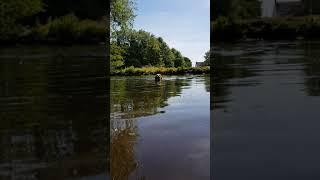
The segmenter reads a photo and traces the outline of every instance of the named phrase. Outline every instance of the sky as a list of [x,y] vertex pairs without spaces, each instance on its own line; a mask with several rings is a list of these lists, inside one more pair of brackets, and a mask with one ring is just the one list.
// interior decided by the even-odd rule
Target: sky
[[178,50],[185,56],[191,59],[194,66],[195,62],[204,61],[203,57],[206,51],[208,51],[210,47],[210,0],[136,0],[136,6],[137,8],[136,13],[137,17],[135,18],[134,27],[136,29],[142,29],[151,33],[158,37],[162,37],[169,46]]

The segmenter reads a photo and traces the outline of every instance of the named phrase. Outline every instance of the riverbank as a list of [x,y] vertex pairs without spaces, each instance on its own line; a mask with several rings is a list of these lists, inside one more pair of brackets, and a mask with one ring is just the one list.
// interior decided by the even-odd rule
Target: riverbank
[[265,18],[250,20],[233,20],[228,18],[222,17],[219,18],[211,24],[213,33],[213,42],[235,41],[251,39],[268,40],[284,40],[307,39],[320,39],[320,16],[306,16],[304,17],[281,17]]
[[81,20],[74,15],[70,14],[65,16],[53,19],[54,20],[49,19],[46,23],[41,24],[37,23],[31,26],[17,26],[14,31],[6,32],[0,35],[0,44],[32,44],[66,44],[70,43],[75,44],[95,44],[107,41],[106,40],[106,34],[107,26],[105,20],[100,20],[98,21],[86,19],[85,20]]
[[209,74],[210,72],[210,66],[199,67],[183,68],[176,68],[156,67],[145,67],[139,68],[131,66],[120,70],[114,70],[110,72],[110,75],[113,76],[130,76],[149,75],[161,74],[164,75],[174,75],[193,74]]

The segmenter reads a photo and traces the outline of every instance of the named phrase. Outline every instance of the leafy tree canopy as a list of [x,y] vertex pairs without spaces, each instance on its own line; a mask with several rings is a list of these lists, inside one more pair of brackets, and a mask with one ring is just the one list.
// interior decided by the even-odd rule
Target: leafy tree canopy
[[237,19],[245,19],[256,18],[260,16],[261,12],[261,2],[258,0],[214,0],[212,5],[213,7],[213,11],[212,16],[213,14],[213,19],[215,19],[221,16],[230,17],[228,18]]
[[10,36],[10,34],[13,34],[20,30],[21,26],[19,24],[19,20],[20,20],[26,17],[31,16],[39,12],[43,9],[43,4],[41,0],[0,0],[0,38],[5,39],[6,39],[6,36]]

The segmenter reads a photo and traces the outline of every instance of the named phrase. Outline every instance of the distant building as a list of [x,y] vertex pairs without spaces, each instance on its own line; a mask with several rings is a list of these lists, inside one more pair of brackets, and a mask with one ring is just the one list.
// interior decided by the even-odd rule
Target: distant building
[[195,66],[197,67],[206,66],[205,62],[196,62]]
[[320,0],[260,0],[262,1],[262,5],[261,10],[262,17],[266,17],[285,16],[295,16],[316,15],[320,15]]
[[273,16],[300,16],[304,15],[304,6],[302,1],[279,1],[275,0],[275,6],[273,10]]
[[274,1],[272,0],[261,0],[261,16],[264,17],[272,17],[273,15]]

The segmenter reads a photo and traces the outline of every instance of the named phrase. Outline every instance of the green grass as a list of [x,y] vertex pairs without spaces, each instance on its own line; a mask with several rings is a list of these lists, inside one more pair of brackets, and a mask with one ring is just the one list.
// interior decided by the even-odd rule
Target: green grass
[[193,74],[206,74],[210,73],[210,67],[208,66],[201,67],[181,68],[176,68],[156,67],[145,67],[139,68],[131,66],[126,68],[118,70],[114,70],[111,74],[113,76],[130,76],[149,75],[159,74],[168,75],[174,75]]

